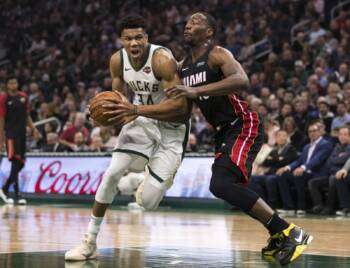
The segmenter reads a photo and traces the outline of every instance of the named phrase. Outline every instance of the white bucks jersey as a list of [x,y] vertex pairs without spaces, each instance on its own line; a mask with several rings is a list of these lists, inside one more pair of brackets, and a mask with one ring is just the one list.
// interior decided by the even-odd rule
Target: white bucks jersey
[[163,47],[151,44],[150,44],[147,51],[148,55],[147,59],[144,65],[138,70],[134,69],[131,64],[128,56],[124,48],[122,51],[123,73],[123,79],[127,85],[128,88],[134,92],[134,98],[133,103],[137,105],[148,105],[157,104],[161,102],[166,97],[164,91],[160,87],[160,82],[155,76],[153,72],[152,65],[152,60],[155,50]]

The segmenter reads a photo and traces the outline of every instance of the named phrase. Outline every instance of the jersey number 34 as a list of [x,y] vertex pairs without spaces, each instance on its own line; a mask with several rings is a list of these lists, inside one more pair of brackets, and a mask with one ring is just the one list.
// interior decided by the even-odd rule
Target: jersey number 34
[[150,105],[154,104],[153,100],[151,95],[149,95],[137,94],[139,99],[139,103],[141,103],[143,105]]

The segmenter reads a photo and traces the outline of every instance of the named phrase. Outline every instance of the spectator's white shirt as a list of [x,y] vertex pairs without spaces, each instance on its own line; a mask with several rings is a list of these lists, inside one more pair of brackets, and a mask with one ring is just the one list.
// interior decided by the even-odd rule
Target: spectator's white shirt
[[350,114],[348,113],[343,116],[342,117],[338,116],[334,118],[332,122],[331,129],[332,130],[336,128],[340,127],[348,123],[350,123]]
[[308,151],[307,159],[305,164],[307,164],[311,158],[312,155],[315,149],[315,148],[319,142],[322,138],[321,136],[320,138],[319,138],[315,141],[311,143]]
[[323,29],[321,27],[318,31],[314,31],[310,32],[309,36],[310,42],[309,40],[310,45],[312,45],[316,42],[319,37],[325,35],[326,33],[327,32]]

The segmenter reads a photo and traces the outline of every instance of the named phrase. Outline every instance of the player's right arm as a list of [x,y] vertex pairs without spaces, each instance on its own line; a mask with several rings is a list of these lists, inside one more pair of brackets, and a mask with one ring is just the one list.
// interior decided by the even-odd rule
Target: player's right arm
[[117,91],[123,94],[125,93],[123,89],[124,89],[124,82],[122,78],[123,72],[123,67],[121,63],[121,50],[119,50],[111,56],[109,68],[110,69],[110,73],[112,80],[112,89],[113,91]]

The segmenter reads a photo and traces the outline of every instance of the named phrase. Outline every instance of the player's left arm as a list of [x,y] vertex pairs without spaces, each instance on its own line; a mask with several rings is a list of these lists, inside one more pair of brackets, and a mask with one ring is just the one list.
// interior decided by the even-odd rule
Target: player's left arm
[[[189,118],[189,114],[188,103],[185,97],[181,97],[183,98],[171,99],[171,98],[163,100],[161,103],[152,105],[141,105],[137,107],[138,115],[148,117],[155,119],[160,120],[175,122],[183,122]],[[155,54],[153,61],[153,71],[156,77],[161,80],[160,86],[161,90],[168,88],[174,87],[179,84],[181,84],[181,81],[177,73],[178,66],[176,61],[170,53],[164,49],[159,49]]]
[[220,69],[225,77],[222,80],[198,87],[194,87],[178,86],[172,89],[167,89],[167,95],[172,94],[177,97],[181,97],[185,96],[192,99],[197,98],[200,96],[214,96],[227,95],[238,91],[239,90],[247,88],[249,85],[249,81],[248,77],[240,63],[234,58],[231,52],[226,49],[219,46],[216,46],[209,55],[208,62],[209,66],[214,69]]

